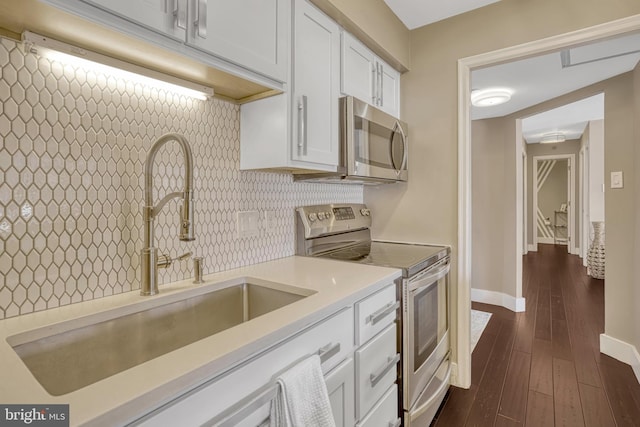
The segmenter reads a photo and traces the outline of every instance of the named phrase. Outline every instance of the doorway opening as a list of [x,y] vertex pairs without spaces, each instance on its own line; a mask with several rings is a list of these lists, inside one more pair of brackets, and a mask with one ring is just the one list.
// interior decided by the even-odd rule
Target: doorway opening
[[577,253],[575,236],[576,226],[575,211],[576,187],[575,183],[576,179],[575,156],[569,155],[533,156],[533,178],[532,182],[533,194],[533,208],[536,212],[535,223],[533,220],[533,244],[537,247],[538,243],[561,245],[566,245],[569,253]]
[[[458,265],[457,273],[458,285],[457,317],[458,325],[456,386],[469,387],[471,379],[471,360],[469,339],[472,281],[472,223],[473,211],[472,207],[471,128],[470,99],[472,70],[542,54],[561,50],[578,45],[635,32],[640,30],[640,16],[633,16],[604,24],[483,54],[460,59],[458,63]],[[521,251],[516,249],[522,247],[524,215],[521,208],[515,208],[515,224],[514,264],[521,259]],[[522,185],[515,185],[515,200],[522,199]],[[521,165],[522,147],[514,152],[517,164]],[[513,281],[522,283],[522,275],[508,279]]]

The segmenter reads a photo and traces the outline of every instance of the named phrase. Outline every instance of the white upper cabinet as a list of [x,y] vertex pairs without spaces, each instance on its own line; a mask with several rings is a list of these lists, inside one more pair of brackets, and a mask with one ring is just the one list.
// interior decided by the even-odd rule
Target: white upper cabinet
[[185,41],[186,37],[187,19],[187,0],[80,0],[83,2],[100,8],[132,22],[143,25],[155,31],[181,41]]
[[85,3],[99,8],[128,21],[141,25],[163,35],[168,36],[196,49],[280,82],[286,82],[288,67],[287,47],[291,21],[290,0],[99,0],[80,0]]
[[187,36],[187,43],[198,48],[281,81],[286,81],[288,62],[287,47],[290,28],[290,0],[190,0],[190,14],[192,25]]
[[343,94],[353,96],[365,102],[375,105],[377,102],[374,89],[377,82],[376,67],[376,57],[370,50],[348,33],[342,32],[342,71],[341,90]]
[[400,117],[400,73],[379,58],[358,40],[348,33],[343,31],[342,38],[342,73],[341,90],[343,94],[353,96],[374,106],[396,117]]
[[379,75],[380,81],[380,87],[379,91],[380,99],[378,105],[380,109],[398,118],[400,117],[400,73],[382,61],[378,61],[380,65],[380,71]]
[[338,107],[340,72],[340,30],[337,24],[306,1],[297,1],[295,5],[295,22],[293,88],[293,119],[295,146],[292,154],[294,159],[337,166],[338,162],[338,126],[339,114]]
[[295,0],[293,13],[292,63],[289,92],[241,105],[241,150],[240,169],[271,169],[297,171],[321,171],[336,172],[339,159],[339,126],[340,64],[340,30],[338,25],[308,2],[301,0]]

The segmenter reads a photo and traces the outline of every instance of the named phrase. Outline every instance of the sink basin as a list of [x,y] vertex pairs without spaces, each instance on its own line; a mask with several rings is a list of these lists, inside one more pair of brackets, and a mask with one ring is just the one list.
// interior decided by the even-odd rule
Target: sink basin
[[120,309],[66,322],[62,331],[51,335],[50,328],[32,331],[9,337],[8,342],[47,392],[55,396],[62,395],[74,391],[157,357],[285,306],[316,292],[308,290],[262,280],[241,278],[204,293],[202,288],[195,289],[197,296],[187,292],[151,300],[158,305],[149,307],[149,303],[145,301],[135,305],[124,313]]

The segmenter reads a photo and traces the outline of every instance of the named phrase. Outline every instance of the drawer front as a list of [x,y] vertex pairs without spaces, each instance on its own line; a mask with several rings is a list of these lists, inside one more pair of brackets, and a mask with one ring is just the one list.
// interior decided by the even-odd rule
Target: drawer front
[[450,381],[451,367],[450,361],[447,357],[441,364],[433,377],[415,404],[409,411],[404,413],[404,427],[419,427],[429,425],[440,407],[449,388]]
[[401,421],[398,410],[398,392],[397,385],[394,384],[384,395],[381,400],[377,403],[371,411],[362,421],[357,424],[358,427],[399,427]]
[[[292,364],[308,355],[324,349],[334,354],[322,364],[323,373],[327,373],[336,366],[352,352],[354,340],[353,321],[353,309],[349,307],[323,321],[319,324],[287,340],[241,366],[179,397],[133,424],[146,426],[165,425],[203,425],[258,389],[274,381],[275,376]],[[265,405],[262,416],[266,418],[268,414],[268,405]],[[237,420],[237,423],[244,424],[244,420]],[[251,417],[257,417],[255,413]]]
[[397,379],[397,364],[399,360],[399,355],[396,350],[396,329],[393,323],[384,331],[356,352],[356,373],[357,395],[356,409],[357,419],[362,419]]
[[386,328],[389,324],[393,323],[397,316],[399,304],[396,299],[396,285],[391,285],[368,297],[359,302],[355,305],[356,309],[357,328],[356,333],[356,341],[357,345],[361,345],[365,343],[377,334]]

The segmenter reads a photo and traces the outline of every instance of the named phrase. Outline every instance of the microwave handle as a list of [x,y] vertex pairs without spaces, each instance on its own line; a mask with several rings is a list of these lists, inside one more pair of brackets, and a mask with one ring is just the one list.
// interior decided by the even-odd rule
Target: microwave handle
[[404,154],[402,164],[400,168],[400,170],[404,170],[407,166],[408,152],[408,143],[407,138],[401,126],[398,123],[398,128],[402,137],[402,141],[404,146]]
[[302,95],[299,103],[298,104],[298,149],[299,155],[307,156],[307,95]]
[[[405,134],[400,124],[397,120],[393,128],[389,142],[390,157],[392,165],[397,173],[401,171],[405,169],[408,155],[407,154],[408,146]],[[396,165],[393,156],[393,144],[394,136],[397,132],[400,134],[403,147],[403,157],[402,162],[399,168]]]

